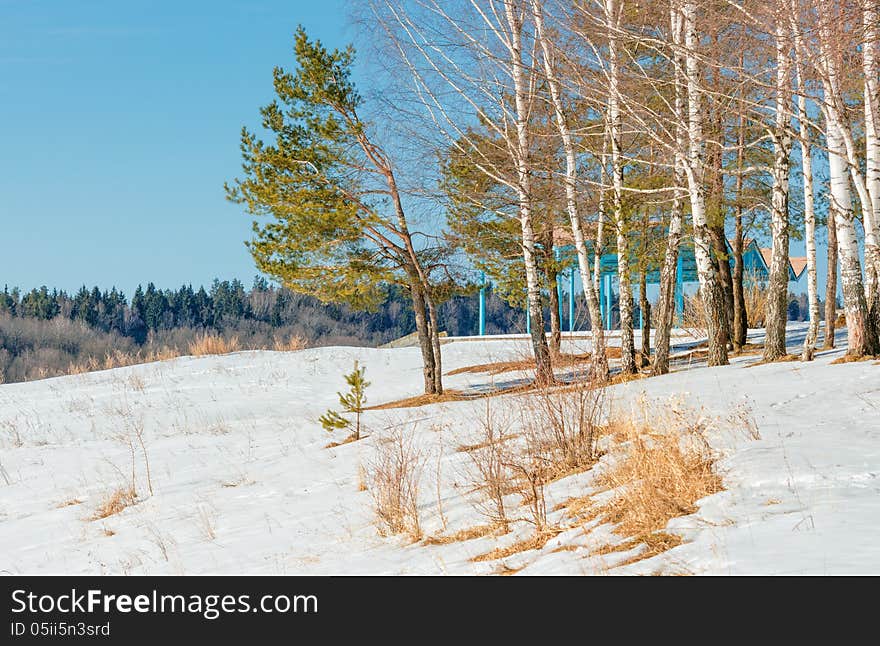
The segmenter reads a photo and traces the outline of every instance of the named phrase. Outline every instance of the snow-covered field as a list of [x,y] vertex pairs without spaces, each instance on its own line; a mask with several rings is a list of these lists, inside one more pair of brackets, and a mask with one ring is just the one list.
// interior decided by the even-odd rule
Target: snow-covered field
[[[4,573],[61,573],[204,574],[208,573],[319,574],[404,573],[479,574],[499,571],[500,562],[473,562],[471,558],[522,537],[523,532],[431,546],[378,535],[370,493],[360,489],[360,466],[369,462],[375,442],[395,428],[411,428],[425,458],[420,508],[425,535],[482,525],[468,480],[468,457],[455,448],[474,440],[483,402],[466,401],[368,412],[364,418],[373,433],[367,440],[327,449],[331,437],[317,424],[318,415],[337,404],[336,393],[355,359],[366,365],[371,405],[420,394],[422,384],[418,348],[366,349],[335,347],[290,353],[246,352],[216,357],[191,358],[29,383],[0,386],[0,570]],[[658,556],[618,568],[627,553],[592,555],[599,536],[608,538],[610,527],[568,529],[541,548],[508,556],[504,564],[525,574],[662,573],[773,574],[880,573],[880,367],[871,362],[829,366],[844,350],[821,353],[812,365],[797,362],[745,367],[757,357],[744,357],[724,369],[682,364],[672,375],[615,386],[614,399],[621,407],[643,394],[661,401],[675,394],[710,414],[724,415],[747,399],[752,408],[761,440],[724,432],[712,437],[727,490],[700,501],[698,513],[671,521],[671,528],[685,536],[684,544]],[[455,341],[444,346],[444,370],[525,356],[525,340]],[[154,494],[148,492],[141,446],[133,443],[139,503],[102,520],[89,520],[105,496],[132,476],[129,441],[142,428]],[[563,479],[547,487],[548,509],[570,496],[590,493],[590,473]],[[480,390],[492,386],[493,376],[469,373],[445,378],[447,388]],[[791,351],[802,340],[803,326],[790,327]],[[567,342],[566,351],[589,350],[588,340]],[[525,374],[505,373],[495,381],[523,379]],[[490,400],[501,409],[511,395]]]

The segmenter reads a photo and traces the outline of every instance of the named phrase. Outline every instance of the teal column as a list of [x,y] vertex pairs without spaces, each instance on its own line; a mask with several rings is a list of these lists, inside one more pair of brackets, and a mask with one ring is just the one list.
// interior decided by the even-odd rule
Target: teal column
[[[560,332],[562,329],[563,313],[563,309],[562,286],[557,273],[556,285],[557,293],[558,313],[560,324]],[[558,264],[560,257],[560,250],[556,247],[554,249],[554,257],[558,266]]]
[[486,332],[486,279],[485,272],[481,272],[481,286],[479,294],[479,336],[485,336]]
[[531,328],[530,313],[529,308],[527,303],[526,310],[526,334],[529,335],[531,334]]
[[677,323],[680,323],[682,319],[684,306],[683,289],[683,256],[680,250],[678,257],[676,269],[675,286],[675,319]]
[[605,325],[607,330],[612,330],[612,318],[613,298],[612,275],[611,273],[607,273],[604,277],[605,285],[605,313],[606,321]]
[[575,307],[575,268],[571,267],[569,274],[569,332],[574,333]]
[[598,283],[598,296],[600,307],[600,314],[601,320],[604,327],[605,315],[605,301],[604,294],[605,290],[604,285],[604,276],[600,276]]

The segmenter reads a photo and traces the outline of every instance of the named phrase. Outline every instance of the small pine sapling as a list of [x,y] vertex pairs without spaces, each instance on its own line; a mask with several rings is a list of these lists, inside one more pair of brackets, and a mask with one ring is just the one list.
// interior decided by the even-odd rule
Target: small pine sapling
[[[361,423],[361,415],[367,400],[364,392],[371,383],[364,379],[365,367],[360,367],[356,360],[353,371],[344,377],[350,388],[347,393],[338,392],[339,401],[345,413],[353,414],[355,416],[353,437],[355,441],[360,439]],[[352,428],[352,421],[342,416],[338,411],[328,410],[319,420],[323,428],[329,432],[340,429]]]

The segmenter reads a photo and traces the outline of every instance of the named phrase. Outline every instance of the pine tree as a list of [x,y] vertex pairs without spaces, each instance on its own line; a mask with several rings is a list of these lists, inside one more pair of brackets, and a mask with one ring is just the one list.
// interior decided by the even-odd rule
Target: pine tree
[[374,136],[372,126],[361,118],[363,100],[350,78],[355,50],[328,50],[318,41],[311,40],[300,26],[295,35],[296,72],[274,69],[276,100],[261,110],[263,127],[274,137],[265,143],[245,127],[241,134],[241,147],[245,177],[225,186],[229,201],[245,205],[251,216],[272,218],[266,223],[254,222],[254,239],[247,244],[260,270],[295,292],[312,295],[326,303],[346,303],[362,309],[374,309],[386,299],[389,286],[400,285],[408,289],[413,304],[423,361],[425,393],[442,394],[440,345],[435,303],[439,293],[430,279],[431,269],[444,266],[442,249],[416,248],[391,155]]
[[[344,412],[355,415],[353,439],[359,441],[361,428],[361,417],[366,401],[365,390],[371,384],[364,379],[365,367],[360,367],[355,360],[353,372],[345,376],[346,383],[350,386],[349,391],[345,393],[337,392],[340,404]],[[328,410],[319,420],[325,430],[329,432],[340,429],[351,428],[353,422],[336,411]]]

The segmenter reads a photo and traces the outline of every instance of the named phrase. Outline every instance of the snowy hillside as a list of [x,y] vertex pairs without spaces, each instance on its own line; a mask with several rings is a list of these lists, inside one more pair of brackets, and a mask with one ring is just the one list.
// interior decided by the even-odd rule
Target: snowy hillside
[[[509,534],[434,545],[379,535],[370,493],[363,488],[363,471],[378,441],[396,428],[411,428],[424,460],[419,499],[424,536],[452,533],[482,524],[467,481],[468,455],[456,448],[474,442],[483,400],[446,402],[422,407],[373,410],[364,415],[372,435],[360,441],[326,449],[331,438],[316,418],[333,406],[355,359],[367,367],[370,405],[419,395],[422,381],[417,347],[379,350],[335,347],[289,353],[245,352],[218,357],[192,358],[0,387],[0,572],[19,574],[383,573],[478,574],[510,570],[525,574],[662,573],[727,574],[880,573],[880,547],[875,539],[880,522],[880,368],[871,362],[829,365],[844,349],[820,354],[813,364],[793,362],[747,367],[756,357],[739,357],[733,366],[711,369],[681,362],[672,375],[613,386],[615,405],[624,408],[643,394],[660,402],[679,394],[690,405],[721,416],[746,403],[752,408],[760,440],[738,433],[718,433],[709,439],[724,458],[718,463],[726,490],[701,500],[697,513],[672,520],[670,529],[684,537],[685,543],[659,555],[618,568],[631,552],[596,553],[597,538],[610,536],[610,526],[571,527],[537,550],[522,551],[498,560],[472,561],[474,557],[516,540],[526,529],[518,526]],[[526,357],[525,340],[454,341],[443,346],[444,370]],[[445,377],[446,388],[477,392],[527,375],[510,371],[496,376],[474,372]],[[590,471],[558,480],[546,488],[548,510],[568,498],[592,493]],[[103,500],[131,477],[133,452],[138,501],[116,514],[92,521]],[[573,341],[564,350],[586,351],[589,341]],[[792,346],[801,340],[803,327],[790,328]],[[489,400],[502,410],[514,395]],[[143,454],[149,463],[150,496]]]

